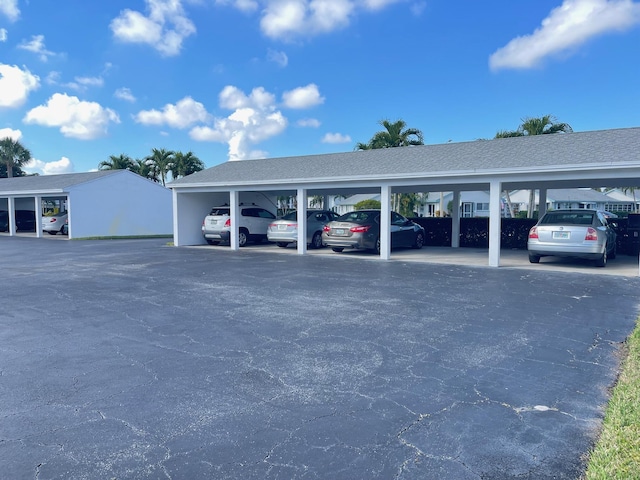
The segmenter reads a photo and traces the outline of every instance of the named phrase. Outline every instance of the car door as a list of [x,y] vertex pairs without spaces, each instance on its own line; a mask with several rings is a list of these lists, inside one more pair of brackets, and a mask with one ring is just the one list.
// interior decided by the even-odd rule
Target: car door
[[408,220],[403,216],[395,212],[391,212],[391,247],[405,247],[411,245],[413,238],[413,227],[408,225]]

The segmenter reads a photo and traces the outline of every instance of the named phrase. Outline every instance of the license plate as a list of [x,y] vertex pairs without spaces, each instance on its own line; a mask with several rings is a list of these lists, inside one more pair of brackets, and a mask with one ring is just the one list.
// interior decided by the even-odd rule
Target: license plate
[[341,236],[345,235],[345,230],[343,229],[335,229],[335,234]]
[[281,224],[279,225],[278,226],[278,230],[285,230],[287,229],[287,225]]
[[570,232],[566,231],[554,231],[552,236],[553,236],[554,239],[569,239],[570,237]]
[[210,225],[215,225],[217,224],[217,220],[213,219],[210,219],[209,222]]

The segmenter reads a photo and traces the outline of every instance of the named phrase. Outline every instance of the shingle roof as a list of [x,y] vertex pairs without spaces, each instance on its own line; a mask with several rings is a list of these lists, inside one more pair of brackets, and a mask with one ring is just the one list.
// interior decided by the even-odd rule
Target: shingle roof
[[407,176],[431,176],[438,174],[497,172],[553,170],[558,167],[585,167],[589,165],[611,165],[640,160],[640,127],[575,133],[517,137],[467,142],[382,149],[329,154],[237,161],[230,161],[171,182],[168,187],[196,186],[200,185],[217,186],[248,183],[304,183],[317,181],[379,179]]
[[117,174],[121,170],[105,170],[101,171],[53,175],[31,176],[4,178],[0,178],[0,194],[8,192],[17,193],[22,192],[26,193],[48,191],[58,191],[62,192],[73,186],[110,175]]

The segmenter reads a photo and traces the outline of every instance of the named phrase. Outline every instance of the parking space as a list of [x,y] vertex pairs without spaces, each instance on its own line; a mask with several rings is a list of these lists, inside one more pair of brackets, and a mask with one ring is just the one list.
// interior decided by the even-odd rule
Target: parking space
[[74,478],[359,479],[370,478],[423,479],[533,478],[579,479],[586,455],[597,436],[609,390],[618,373],[621,343],[632,330],[638,313],[638,279],[544,269],[494,268],[400,260],[400,252],[390,262],[374,261],[375,256],[315,252],[303,257],[288,249],[247,247],[237,251],[215,247],[168,247],[167,239],[59,242],[51,256],[51,244],[35,238],[1,238],[3,257],[3,312],[0,316],[0,410],[2,471],[5,478]]
[[[610,260],[605,268],[594,267],[594,262],[580,259],[572,259],[557,257],[544,257],[539,264],[530,264],[526,250],[502,250],[500,254],[501,268],[514,268],[538,271],[580,272],[595,275],[609,275],[631,277],[638,277],[640,273],[640,263],[637,256],[619,255],[614,260]],[[392,250],[391,261],[411,262],[483,267],[488,265],[488,250],[480,248],[424,247],[418,250],[410,249],[402,249]],[[323,256],[356,258],[365,260],[380,261],[378,256],[369,252],[356,250],[336,253],[327,248],[308,249],[306,254],[314,256]],[[285,248],[278,247],[272,243],[265,242],[260,244],[249,244],[243,248],[252,251],[288,255],[298,255],[295,243]],[[204,246],[195,248],[213,248],[223,250],[228,250],[229,246],[221,245],[219,246]]]

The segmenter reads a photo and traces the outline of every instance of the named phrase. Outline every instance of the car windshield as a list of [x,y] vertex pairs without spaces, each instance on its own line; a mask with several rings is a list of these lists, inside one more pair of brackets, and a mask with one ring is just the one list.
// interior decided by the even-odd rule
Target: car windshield
[[361,223],[370,222],[374,221],[379,214],[378,212],[364,211],[354,211],[345,214],[339,217],[336,221],[344,222],[348,222]]
[[295,211],[293,211],[281,217],[282,220],[293,221],[297,221],[297,212]]
[[540,222],[541,225],[592,225],[594,212],[553,212],[551,213],[547,213]]
[[227,206],[226,208],[213,208],[210,213],[209,215],[230,215],[230,210]]

